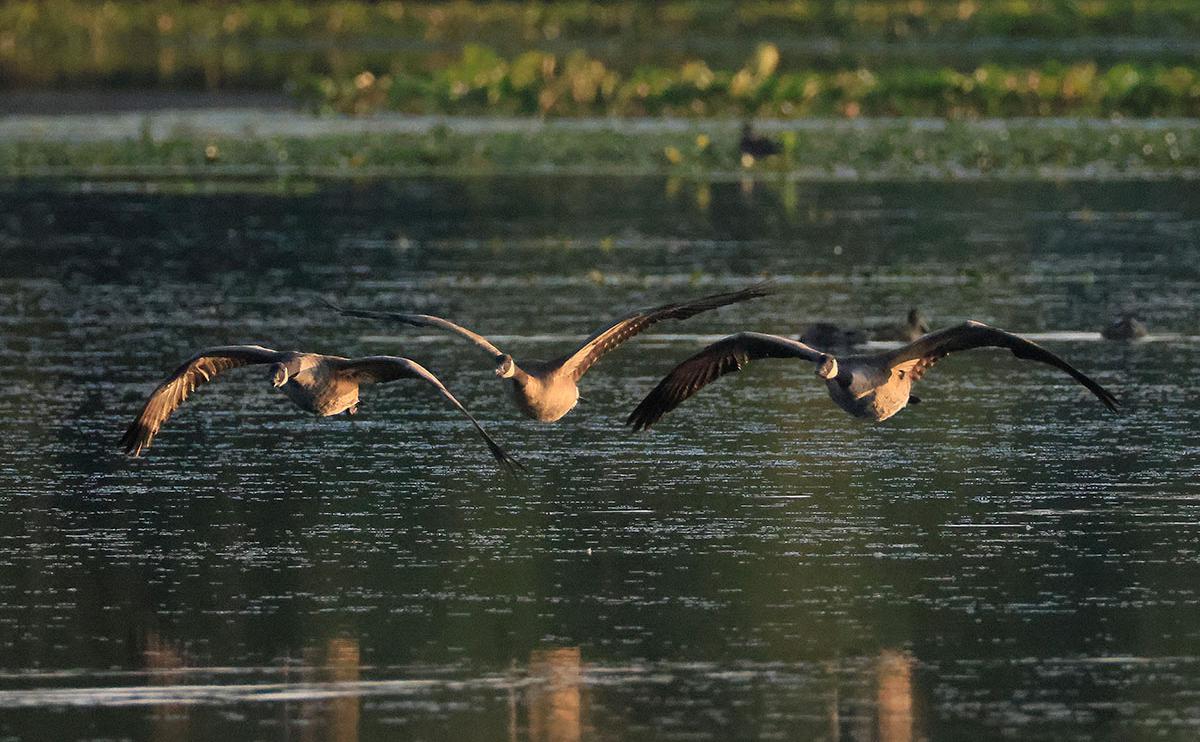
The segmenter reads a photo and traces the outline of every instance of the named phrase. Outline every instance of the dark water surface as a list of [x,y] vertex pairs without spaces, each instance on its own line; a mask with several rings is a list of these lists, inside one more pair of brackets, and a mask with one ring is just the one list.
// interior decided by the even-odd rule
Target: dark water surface
[[[5,184],[0,200],[0,739],[842,739],[1195,739],[1200,729],[1200,193],[1195,183],[704,186],[685,181],[539,178],[302,185],[294,190]],[[806,363],[764,362],[703,391],[649,434],[629,435],[621,420],[663,373],[712,337],[743,329],[791,334],[817,318],[874,327],[899,319],[917,304],[942,325],[971,317],[1036,336],[1118,393],[1126,413],[1115,417],[1062,374],[990,351],[948,358],[920,384],[923,403],[878,426],[856,423],[835,408]],[[270,388],[262,369],[242,369],[194,394],[141,461],[120,456],[114,442],[154,385],[196,348],[234,342],[355,355],[399,353],[428,364],[532,471],[520,483],[504,482],[470,429],[431,393],[411,382],[367,388],[357,418],[311,419]],[[609,356],[585,378],[586,403],[553,427],[518,419],[481,353],[454,338],[336,318],[316,298],[446,314],[495,337],[519,359],[555,356],[603,319],[635,307],[744,285],[761,275],[778,276],[785,294],[658,328]],[[1133,346],[1101,342],[1094,333],[1123,307],[1137,308],[1157,337]]]

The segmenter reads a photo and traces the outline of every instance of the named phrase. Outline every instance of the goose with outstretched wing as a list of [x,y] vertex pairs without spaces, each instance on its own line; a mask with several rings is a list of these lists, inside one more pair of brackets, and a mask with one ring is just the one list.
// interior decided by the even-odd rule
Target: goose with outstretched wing
[[648,429],[685,400],[719,377],[739,370],[753,360],[773,358],[792,358],[816,363],[816,375],[824,380],[832,400],[852,416],[881,421],[893,416],[911,402],[919,401],[911,392],[913,385],[940,359],[951,353],[977,348],[996,347],[1009,349],[1017,358],[1049,364],[1065,372],[1090,391],[1111,410],[1117,411],[1117,399],[1099,384],[1050,351],[1017,335],[974,321],[968,322],[926,335],[897,349],[879,354],[836,357],[794,340],[767,334],[744,332],[720,340],[681,363],[666,376],[632,412],[626,422],[636,430]]
[[418,379],[430,384],[471,422],[501,466],[508,470],[520,466],[485,430],[434,374],[412,360],[394,356],[375,356],[351,359],[342,357],[292,351],[278,351],[255,345],[208,347],[187,360],[151,394],[140,413],[126,431],[120,442],[128,454],[136,456],[148,448],[163,424],[198,386],[231,369],[251,365],[269,365],[273,387],[280,389],[297,407],[319,416],[332,416],[343,412],[353,415],[358,411],[360,385],[384,383],[401,379]]
[[458,334],[482,349],[496,362],[495,375],[506,382],[517,408],[528,417],[543,422],[555,422],[575,407],[579,399],[578,383],[585,373],[607,353],[652,325],[663,320],[682,320],[702,312],[764,296],[773,292],[773,288],[765,282],[739,291],[711,295],[687,302],[669,304],[651,309],[637,311],[607,325],[570,353],[551,361],[525,361],[520,364],[485,338],[448,320],[428,315],[345,309],[328,302],[330,306],[346,316],[385,320],[418,327],[434,327]]

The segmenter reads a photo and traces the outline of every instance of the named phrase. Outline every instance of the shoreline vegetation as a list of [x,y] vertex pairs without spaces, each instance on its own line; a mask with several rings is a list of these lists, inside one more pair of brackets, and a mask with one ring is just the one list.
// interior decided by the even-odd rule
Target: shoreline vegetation
[[[89,117],[0,115],[0,177],[360,177],[417,174],[587,173],[676,175],[697,178],[885,179],[1194,177],[1200,166],[1200,3],[1187,0],[796,0],[666,0],[662,3],[480,0],[472,2],[242,0],[115,3],[104,0],[0,0],[0,94],[120,91],[132,107],[161,95],[204,91],[210,110],[106,114],[78,105]],[[749,121],[780,142],[781,155],[743,164],[737,146],[739,122]],[[220,96],[252,101],[255,94],[291,100],[306,111],[223,111]],[[241,123],[207,126],[224,115]]]
[[995,0],[896,0],[761,2],[670,0],[662,3],[514,2],[378,2],[267,0],[203,3],[168,0],[122,4],[97,0],[0,0],[0,90],[147,89],[286,92],[313,110],[360,114],[384,110],[426,114],[577,116],[806,117],[941,116],[952,118],[1011,116],[1200,116],[1200,4],[1179,0]]
[[1033,116],[1200,116],[1200,67],[1121,63],[1104,69],[1091,62],[1066,65],[1053,61],[1035,67],[988,64],[962,71],[949,68],[892,65],[879,69],[780,71],[781,53],[775,44],[760,44],[749,61],[736,71],[713,70],[704,61],[689,61],[676,68],[642,67],[624,74],[577,50],[564,56],[529,50],[509,60],[482,46],[466,46],[460,58],[433,72],[398,71],[379,75],[366,70],[351,77],[318,76],[306,78],[295,87],[296,96],[316,111],[363,114],[386,110],[418,114],[580,116],[718,116],[785,117],[935,116],[956,119]]
[[748,164],[738,152],[739,120],[595,120],[546,122],[524,119],[411,118],[396,116],[352,120],[296,114],[263,114],[263,130],[254,130],[255,114],[245,112],[218,127],[188,126],[186,115],[178,114],[171,128],[155,127],[148,115],[135,133],[127,116],[105,133],[103,116],[94,122],[100,137],[51,136],[56,117],[33,121],[24,131],[0,127],[0,176],[10,179],[53,177],[84,179],[358,178],[421,175],[508,175],[535,174],[662,175],[712,181],[743,178],[809,180],[1084,179],[1197,178],[1200,173],[1200,122],[1184,120],[1124,121],[1053,119],[959,121],[898,119],[775,121],[760,122],[759,130],[780,142],[782,153]]

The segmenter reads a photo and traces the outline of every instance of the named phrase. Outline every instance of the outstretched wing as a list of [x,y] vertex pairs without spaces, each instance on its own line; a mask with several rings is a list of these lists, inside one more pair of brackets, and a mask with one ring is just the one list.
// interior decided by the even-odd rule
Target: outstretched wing
[[484,337],[446,319],[429,315],[386,312],[378,311],[345,309],[327,300],[321,299],[325,304],[344,316],[384,320],[419,327],[432,327],[458,334],[467,339],[488,353],[492,358],[504,353]]
[[406,358],[391,356],[371,356],[341,362],[340,371],[359,383],[384,383],[400,379],[422,379],[437,389],[439,393],[468,418],[483,439],[495,458],[506,471],[512,472],[516,469],[526,468],[512,457],[490,436],[476,419],[452,394],[434,374],[416,362]]
[[738,371],[752,360],[771,358],[795,358],[815,362],[822,358],[822,353],[800,342],[769,334],[743,332],[725,338],[712,344],[676,366],[632,412],[625,423],[637,430],[648,429],[667,413],[708,384],[726,374]]
[[1055,354],[1040,346],[1015,334],[974,321],[968,321],[959,325],[925,335],[909,344],[886,354],[886,362],[890,368],[910,367],[917,378],[941,358],[951,353],[981,347],[997,347],[1009,349],[1017,358],[1041,362],[1055,367],[1065,372],[1090,391],[1111,410],[1115,412],[1119,404],[1113,394]]
[[708,310],[765,296],[775,292],[774,287],[768,283],[761,283],[743,290],[712,295],[687,302],[670,304],[650,309],[636,311],[615,322],[588,338],[580,348],[556,362],[577,381],[605,354],[652,325],[663,320],[682,320]]
[[200,384],[210,381],[224,371],[246,365],[276,363],[285,359],[286,354],[259,346],[244,345],[240,346],[223,346],[204,349],[176,369],[174,373],[153,392],[138,416],[125,432],[120,442],[128,454],[137,456],[150,445],[161,426]]

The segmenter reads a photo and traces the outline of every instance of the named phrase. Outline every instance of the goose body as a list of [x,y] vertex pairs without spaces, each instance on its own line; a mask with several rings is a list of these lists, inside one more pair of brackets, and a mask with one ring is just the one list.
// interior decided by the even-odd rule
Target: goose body
[[434,375],[415,361],[397,356],[374,356],[352,359],[344,357],[292,351],[278,351],[260,346],[243,345],[213,347],[202,350],[179,366],[169,378],[157,387],[121,439],[121,444],[129,455],[138,456],[148,448],[164,423],[198,386],[233,368],[250,365],[270,365],[272,384],[301,409],[321,417],[358,412],[360,386],[365,384],[384,383],[401,379],[420,379],[433,387],[469,420],[503,468],[518,465]]
[[519,411],[527,417],[542,422],[553,422],[559,420],[573,409],[578,403],[580,395],[577,383],[567,375],[560,372],[539,373],[535,364],[531,373],[519,368],[506,381],[508,394]]
[[1143,339],[1150,333],[1145,323],[1132,314],[1126,314],[1120,319],[1113,322],[1101,331],[1102,337],[1109,340],[1130,341]]
[[289,374],[287,381],[279,388],[298,408],[322,417],[335,415],[344,412],[355,414],[359,400],[359,381],[338,371],[329,357],[310,354],[297,353],[290,358],[298,371],[293,375]]
[[846,412],[855,417],[881,421],[893,416],[909,403],[911,395],[912,377],[902,372],[896,372],[868,363],[855,363],[857,359],[845,358],[845,364],[848,368],[844,371],[839,370],[839,376],[825,381],[830,398]]
[[413,326],[434,327],[452,332],[469,340],[490,355],[496,363],[495,375],[506,383],[509,394],[518,410],[528,418],[547,423],[558,421],[576,406],[580,397],[578,383],[585,373],[607,353],[657,322],[668,319],[682,320],[701,312],[767,295],[773,290],[768,286],[762,284],[739,291],[712,295],[688,302],[669,304],[650,309],[636,311],[610,323],[587,339],[580,347],[552,361],[529,361],[518,364],[513,358],[482,336],[443,318],[427,315],[344,309],[329,305],[346,316],[386,320]]
[[831,399],[850,415],[875,421],[887,420],[916,399],[912,394],[912,388],[934,364],[950,353],[982,347],[1007,348],[1019,359],[1036,361],[1059,368],[1084,386],[1111,410],[1116,411],[1118,403],[1112,394],[1061,358],[1040,346],[1017,335],[974,321],[968,322],[926,335],[895,350],[880,354],[835,356],[790,339],[761,333],[745,332],[719,340],[676,366],[634,410],[626,422],[636,430],[647,429],[700,389],[724,375],[738,371],[752,360],[772,358],[805,360],[816,364],[816,375],[824,380]]

